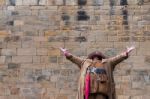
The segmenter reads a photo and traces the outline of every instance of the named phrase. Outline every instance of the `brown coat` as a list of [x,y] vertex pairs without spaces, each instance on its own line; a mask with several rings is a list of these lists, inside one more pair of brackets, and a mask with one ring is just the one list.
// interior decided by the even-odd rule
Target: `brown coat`
[[[112,58],[104,59],[102,61],[102,65],[103,63],[106,70],[108,77],[109,87],[110,85],[109,94],[108,92],[109,96],[109,99],[116,99],[115,96],[115,85],[113,75],[113,71],[116,65],[121,62],[125,59],[128,58],[128,55],[124,53],[121,54],[116,56]],[[91,65],[93,61],[89,59],[82,59],[73,55],[68,55],[70,56],[66,56],[66,58],[76,64],[80,69],[80,75],[78,87],[78,91],[76,99],[84,99],[84,81],[86,73],[86,71],[88,67],[89,66]]]

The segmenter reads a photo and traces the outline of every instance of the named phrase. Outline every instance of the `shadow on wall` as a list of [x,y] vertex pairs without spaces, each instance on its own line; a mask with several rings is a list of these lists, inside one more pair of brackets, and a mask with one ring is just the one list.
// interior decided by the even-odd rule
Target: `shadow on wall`
[[77,13],[78,15],[77,20],[80,21],[84,21],[85,19],[85,21],[89,19],[90,18],[85,11],[78,11]]
[[9,4],[13,6],[17,5],[16,4],[16,0],[9,0]]
[[122,23],[125,27],[125,29],[128,29],[128,13],[127,6],[124,6],[122,9],[123,21]]
[[128,26],[128,12],[127,8],[128,2],[127,0],[120,0],[120,5],[123,6],[122,9],[123,22],[121,23],[123,24],[125,29],[126,29],[130,28]]
[[128,4],[127,0],[120,0],[120,4],[121,6],[128,5]]
[[87,1],[88,0],[78,0],[78,5],[86,5]]

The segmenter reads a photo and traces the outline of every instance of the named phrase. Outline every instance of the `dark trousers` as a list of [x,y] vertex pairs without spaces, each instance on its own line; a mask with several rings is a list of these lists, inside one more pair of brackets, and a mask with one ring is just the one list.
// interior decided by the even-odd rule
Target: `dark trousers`
[[108,96],[98,93],[92,93],[89,95],[89,99],[109,99]]

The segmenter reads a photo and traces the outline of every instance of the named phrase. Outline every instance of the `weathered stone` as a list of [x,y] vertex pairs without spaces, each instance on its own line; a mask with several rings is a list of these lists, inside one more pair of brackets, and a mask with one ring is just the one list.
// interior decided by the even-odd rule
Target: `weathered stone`
[[145,58],[145,62],[150,63],[150,56],[146,56]]
[[23,5],[23,0],[16,0],[16,5]]
[[58,5],[64,5],[64,0],[55,0],[55,4]]
[[57,36],[53,37],[49,37],[48,40],[50,42],[55,42],[57,41],[61,42],[65,41],[69,41],[69,37]]
[[37,55],[48,55],[48,49],[40,48],[42,49],[37,49]]
[[0,31],[0,37],[5,37],[9,35],[10,33],[7,31]]
[[97,5],[103,5],[103,2],[105,1],[101,0],[94,0],[93,3],[93,5],[99,6]]
[[40,56],[33,56],[33,63],[40,63],[41,61],[41,60]]
[[78,11],[77,14],[78,12],[77,20],[80,21],[84,21],[89,20],[90,17],[89,17],[85,11]]
[[42,76],[38,76],[37,79],[38,82],[45,81],[49,81],[49,77],[44,76],[46,75],[40,75]]
[[114,72],[116,88],[116,94],[118,99],[149,99],[150,85],[149,66],[150,60],[149,62],[150,49],[149,45],[150,37],[149,31],[150,29],[149,22],[150,24],[149,11],[149,0],[78,0],[0,0],[0,72],[0,99],[63,99],[75,99],[77,88],[77,84],[80,70],[77,66],[66,59],[60,51],[59,47],[67,48],[69,52],[82,58],[87,58],[87,55],[93,51],[99,50],[109,57],[115,56],[125,50],[126,46],[135,45],[136,49],[132,51],[129,58],[117,66]]
[[11,6],[15,6],[16,4],[16,0],[9,0],[9,2]]
[[49,49],[48,54],[50,56],[60,56],[60,54],[61,54],[59,49],[55,49],[51,48],[53,49]]
[[12,25],[14,25],[14,21],[9,21],[5,24],[10,25],[14,26]]
[[31,88],[21,88],[20,90],[22,95],[23,95],[27,96],[32,94]]
[[88,0],[78,0],[78,5],[86,5],[87,1]]
[[13,95],[19,95],[20,92],[20,88],[12,88],[14,87],[10,88],[10,94]]
[[17,11],[13,11],[12,10],[11,15],[18,15],[20,13]]
[[36,55],[36,49],[34,48],[29,48],[25,50],[25,48],[23,49],[19,48],[17,51],[17,55],[31,55],[29,56],[34,55]]
[[135,89],[142,89],[143,87],[143,86],[142,82],[132,82],[132,88]]
[[37,5],[38,4],[37,0],[24,0],[26,1],[23,0],[23,5]]
[[15,69],[20,67],[20,64],[12,63],[8,63],[8,69]]
[[51,56],[53,57],[49,57],[49,61],[52,63],[57,63],[57,57],[55,56]]
[[4,56],[0,56],[0,64],[4,64],[5,62],[6,57]]
[[12,58],[12,62],[17,63],[31,63],[32,61],[32,56],[13,56]]
[[86,42],[87,41],[86,37],[82,36],[81,37],[77,37],[76,36],[75,41],[80,42]]
[[117,50],[115,49],[107,49],[109,50],[105,51],[105,55],[108,57],[112,57],[116,55],[117,55]]
[[6,39],[3,41],[8,42],[16,42],[20,40],[20,36],[13,36],[9,37],[9,36],[4,38]]
[[1,51],[1,55],[7,56],[11,56],[16,55],[16,49],[2,49]]
[[53,36],[57,35],[57,32],[49,30],[47,31],[45,31],[44,35],[47,36]]
[[6,4],[6,0],[0,0],[0,5],[5,5]]
[[24,22],[20,20],[15,20],[14,22],[14,26],[19,26],[24,25]]
[[65,14],[62,14],[62,17],[61,17],[63,21],[66,21],[70,19],[69,15]]
[[66,5],[76,5],[76,0],[66,0],[65,4],[66,2]]
[[55,98],[57,99],[68,99],[66,95],[60,95]]
[[120,5],[128,5],[128,1],[126,0],[120,0]]

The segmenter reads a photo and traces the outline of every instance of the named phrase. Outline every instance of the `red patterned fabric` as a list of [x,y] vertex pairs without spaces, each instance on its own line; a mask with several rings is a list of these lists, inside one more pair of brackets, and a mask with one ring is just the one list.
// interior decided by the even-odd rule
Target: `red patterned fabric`
[[90,75],[91,74],[87,73],[85,79],[85,99],[88,99],[89,98],[90,88]]

